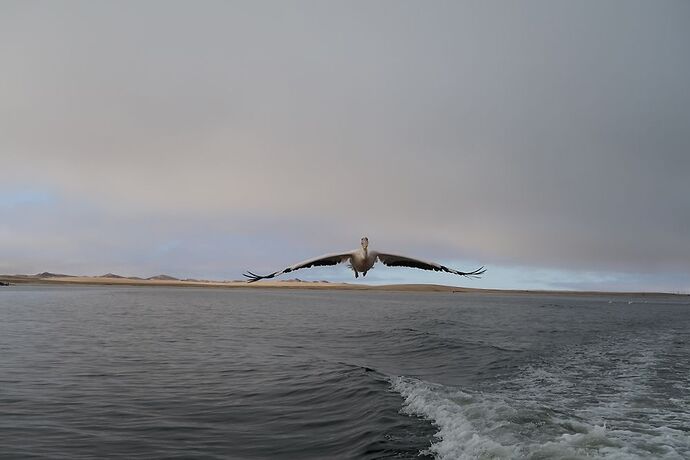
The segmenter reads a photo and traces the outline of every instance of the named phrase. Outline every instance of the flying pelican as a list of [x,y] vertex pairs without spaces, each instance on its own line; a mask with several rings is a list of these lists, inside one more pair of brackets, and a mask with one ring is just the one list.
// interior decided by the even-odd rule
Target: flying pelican
[[271,278],[305,268],[317,266],[330,266],[349,261],[348,267],[354,271],[355,278],[358,278],[360,273],[365,276],[378,260],[385,265],[393,267],[399,266],[446,272],[470,278],[479,278],[486,270],[482,267],[470,272],[461,272],[433,262],[428,262],[408,257],[377,252],[368,250],[369,239],[365,236],[361,238],[361,248],[347,252],[330,254],[307,260],[290,266],[282,270],[266,275],[258,275],[250,271],[243,274],[247,279],[249,283]]

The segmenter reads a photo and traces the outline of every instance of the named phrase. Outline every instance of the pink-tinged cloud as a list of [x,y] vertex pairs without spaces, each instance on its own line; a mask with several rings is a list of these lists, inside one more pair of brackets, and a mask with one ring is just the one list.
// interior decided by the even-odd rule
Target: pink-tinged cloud
[[233,277],[248,268],[271,270],[311,255],[353,247],[365,233],[376,246],[426,258],[510,267],[542,267],[574,273],[632,273],[650,280],[659,273],[690,276],[690,109],[689,6],[685,3],[591,2],[507,5],[449,2],[426,4],[398,1],[369,3],[172,3],[41,3],[7,2],[0,7],[0,194],[25,190],[52,190],[59,200],[1,211],[1,271],[58,266],[83,272],[173,270],[196,276]]

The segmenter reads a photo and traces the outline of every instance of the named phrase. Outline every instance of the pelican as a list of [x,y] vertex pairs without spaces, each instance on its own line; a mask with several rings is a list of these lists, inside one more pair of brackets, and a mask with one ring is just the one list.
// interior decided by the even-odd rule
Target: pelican
[[301,269],[317,266],[331,266],[348,261],[348,267],[353,270],[355,278],[358,278],[360,273],[365,276],[378,260],[386,266],[396,267],[398,266],[416,268],[425,270],[446,272],[470,278],[478,278],[486,271],[484,267],[468,272],[463,272],[435,263],[398,255],[377,252],[368,250],[369,241],[366,236],[361,238],[361,248],[346,252],[329,254],[307,260],[290,266],[282,270],[265,275],[258,275],[250,271],[243,274],[249,283],[272,278]]

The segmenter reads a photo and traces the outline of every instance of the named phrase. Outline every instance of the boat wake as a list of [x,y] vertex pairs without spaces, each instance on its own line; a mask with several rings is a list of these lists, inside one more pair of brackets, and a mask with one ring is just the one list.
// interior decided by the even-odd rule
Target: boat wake
[[[518,377],[490,383],[479,391],[441,385],[401,375],[390,379],[392,389],[404,398],[402,412],[429,420],[437,429],[434,439],[425,453],[439,459],[514,458],[569,458],[644,459],[651,458],[674,459],[690,458],[690,399],[688,395],[688,358],[680,355],[682,346],[669,337],[651,337],[645,340],[628,341],[625,345],[613,339],[562,351],[552,362],[534,363],[523,368]],[[668,397],[670,391],[678,397]]]

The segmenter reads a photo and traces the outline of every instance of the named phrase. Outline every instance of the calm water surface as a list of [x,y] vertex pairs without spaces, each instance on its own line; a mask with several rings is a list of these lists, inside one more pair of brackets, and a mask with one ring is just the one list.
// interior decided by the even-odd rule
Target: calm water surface
[[17,286],[0,288],[0,458],[438,458],[447,459],[480,458],[690,458],[690,300],[686,297],[652,297],[494,296],[469,294],[167,288]]

